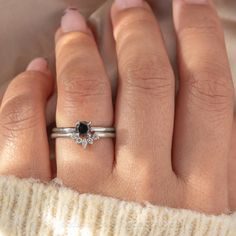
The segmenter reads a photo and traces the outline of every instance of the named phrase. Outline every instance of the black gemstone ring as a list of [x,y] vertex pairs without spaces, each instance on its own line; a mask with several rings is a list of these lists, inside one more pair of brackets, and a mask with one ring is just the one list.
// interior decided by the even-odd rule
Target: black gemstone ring
[[115,136],[115,128],[111,127],[95,127],[91,126],[91,122],[84,121],[80,121],[76,123],[75,127],[71,127],[65,128],[64,127],[58,128],[54,128],[52,131],[51,137],[54,138],[69,138],[73,139],[76,143],[82,145],[84,149],[85,148],[90,144],[92,144],[97,140],[101,138],[114,138]]

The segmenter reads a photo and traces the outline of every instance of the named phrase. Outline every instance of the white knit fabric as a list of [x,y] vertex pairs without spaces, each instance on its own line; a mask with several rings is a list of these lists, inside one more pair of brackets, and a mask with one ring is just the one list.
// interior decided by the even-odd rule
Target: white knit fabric
[[80,194],[67,188],[58,185],[52,182],[49,184],[45,184],[33,179],[19,179],[12,176],[10,177],[0,177],[0,235],[3,236],[36,236],[55,236],[64,235],[75,236],[79,235],[86,236],[108,236],[113,235],[118,236],[150,236],[148,235],[163,236],[236,236],[236,215],[211,216],[187,210],[181,210],[155,206],[148,204],[144,206],[139,204],[101,196],[89,194]]

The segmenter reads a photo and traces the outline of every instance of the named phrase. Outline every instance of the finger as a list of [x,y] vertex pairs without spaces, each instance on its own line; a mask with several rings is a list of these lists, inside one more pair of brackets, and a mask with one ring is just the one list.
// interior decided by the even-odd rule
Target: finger
[[[174,161],[175,167],[180,175],[185,178],[191,183],[198,182],[194,184],[196,191],[196,186],[201,186],[201,193],[204,192],[203,196],[211,199],[213,193],[217,193],[221,206],[226,203],[227,193],[227,160],[231,135],[233,115],[233,86],[225,46],[223,32],[215,10],[210,1],[192,1],[174,0],[174,18],[178,41],[180,70],[180,87],[176,112],[176,124],[174,146]],[[207,206],[210,212],[212,205],[205,206],[201,205],[202,209]],[[191,192],[196,199],[195,191]]]
[[123,170],[130,171],[126,167],[128,163],[135,163],[135,165],[148,166],[161,175],[166,173],[170,174],[171,168],[171,152],[174,112],[174,78],[170,63],[163,42],[159,26],[149,6],[143,1],[126,1],[116,1],[112,9],[112,16],[118,61],[119,73],[119,88],[117,100],[116,115],[117,139],[116,146],[117,144],[117,167]]
[[19,75],[11,82],[6,91],[2,101],[0,112],[0,175],[16,175],[20,177],[30,177],[39,178],[43,180],[50,180],[49,150],[46,130],[45,111],[46,102],[52,90],[53,84],[51,75],[47,67],[47,63],[43,58],[39,58],[32,61],[29,65],[26,72]]
[[[58,96],[57,113],[56,118],[58,127],[74,127],[77,121],[92,121],[92,126],[112,126],[113,122],[113,117],[111,93],[111,87],[95,42],[93,36],[84,19],[77,10],[69,9],[62,19],[61,25],[62,35],[57,39],[56,50],[57,70],[58,92]],[[69,186],[77,188],[79,187],[80,191],[88,191],[87,186],[98,185],[99,180],[106,178],[110,175],[113,163],[113,143],[112,139],[101,139],[88,146],[85,151],[81,145],[75,144],[73,140],[67,139],[58,139],[56,143],[57,157],[58,176],[64,180]]]
[[234,118],[233,131],[232,130],[231,148],[229,158],[228,167],[229,165],[229,174],[228,172],[229,180],[229,201],[230,209],[233,213],[236,209],[236,118]]

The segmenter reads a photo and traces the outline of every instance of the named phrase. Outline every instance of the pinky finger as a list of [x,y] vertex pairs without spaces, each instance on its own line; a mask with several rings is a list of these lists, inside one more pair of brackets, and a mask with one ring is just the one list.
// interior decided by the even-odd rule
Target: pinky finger
[[13,175],[25,178],[31,177],[46,180],[50,179],[50,172],[49,151],[47,138],[45,112],[45,108],[47,100],[53,89],[53,84],[50,72],[47,67],[47,63],[43,58],[39,58],[32,61],[25,72],[17,76],[9,85],[3,98],[0,110],[0,175]]

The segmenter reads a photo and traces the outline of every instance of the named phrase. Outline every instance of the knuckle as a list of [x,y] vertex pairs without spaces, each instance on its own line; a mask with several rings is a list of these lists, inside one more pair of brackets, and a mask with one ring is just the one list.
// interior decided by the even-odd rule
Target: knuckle
[[158,67],[156,62],[161,60],[154,57],[147,56],[148,60],[141,60],[136,58],[132,58],[125,63],[122,69],[124,70],[123,76],[124,84],[126,87],[127,92],[132,94],[136,92],[152,96],[156,96],[160,98],[164,97],[169,96],[169,94],[173,92],[174,88],[174,77],[173,73],[169,67],[164,61],[159,63],[163,66]]
[[34,101],[31,97],[25,95],[21,95],[13,98],[6,102],[3,107],[0,114],[1,118],[1,125],[4,130],[13,132],[16,131],[20,131],[31,128],[36,126],[38,122],[37,115],[36,116],[37,112],[38,109]]
[[96,98],[104,96],[107,96],[110,90],[108,81],[105,80],[101,75],[97,74],[95,75],[88,75],[90,76],[83,75],[79,75],[70,77],[61,75],[63,76],[60,78],[61,82],[61,88],[59,88],[63,90],[63,99],[68,102],[71,103],[77,103],[87,98],[87,99]]
[[[204,110],[211,111],[220,112],[224,113],[226,110],[233,109],[234,98],[234,92],[233,85],[231,82],[230,78],[224,78],[214,75],[214,73],[204,72],[197,75],[192,75],[188,82],[187,86],[190,96],[190,100],[202,109]],[[201,78],[197,77],[201,76]]]

